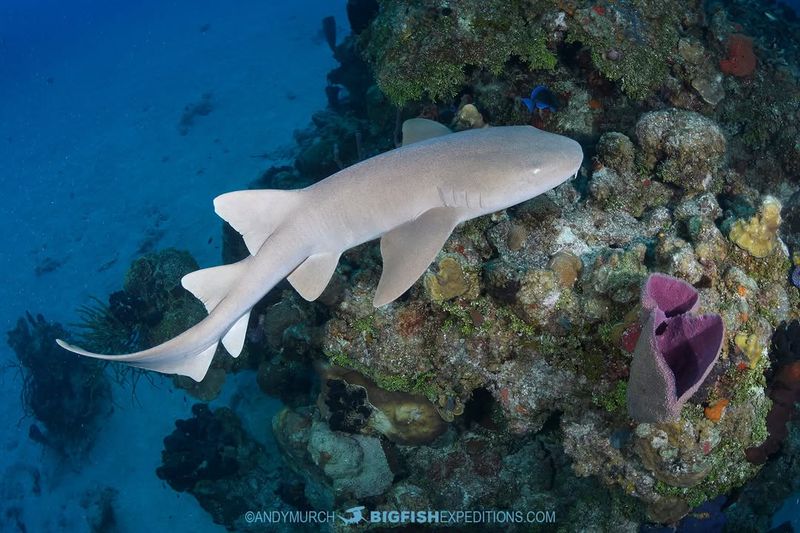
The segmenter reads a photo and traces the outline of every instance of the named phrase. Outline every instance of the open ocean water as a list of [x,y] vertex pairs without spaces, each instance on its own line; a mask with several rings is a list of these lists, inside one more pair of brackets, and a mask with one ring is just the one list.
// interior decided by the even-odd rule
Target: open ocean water
[[[333,14],[344,21],[344,2],[313,1],[289,2],[240,1],[233,4],[214,1],[66,1],[11,0],[0,3],[0,158],[3,162],[0,183],[3,199],[0,268],[3,278],[0,323],[7,332],[26,311],[63,323],[76,322],[75,309],[91,297],[103,297],[119,288],[131,261],[146,251],[174,246],[191,252],[202,266],[219,263],[221,242],[220,223],[210,202],[218,194],[247,186],[270,162],[293,158],[293,130],[306,127],[312,112],[325,106],[325,75],[335,63],[321,33],[320,19]],[[23,417],[21,401],[22,375],[13,367],[2,372],[2,530],[7,531],[88,531],[86,496],[110,488],[118,492],[114,506],[120,531],[220,531],[192,496],[176,493],[154,475],[163,438],[173,429],[173,421],[189,413],[186,394],[171,389],[168,379],[140,383],[134,401],[129,389],[114,389],[114,414],[106,421],[87,460],[70,466],[27,437],[32,419]],[[197,117],[183,136],[180,123],[185,107],[200,103],[208,93],[213,111]],[[6,364],[16,359],[4,341],[1,350]],[[266,436],[266,425],[255,430]]]

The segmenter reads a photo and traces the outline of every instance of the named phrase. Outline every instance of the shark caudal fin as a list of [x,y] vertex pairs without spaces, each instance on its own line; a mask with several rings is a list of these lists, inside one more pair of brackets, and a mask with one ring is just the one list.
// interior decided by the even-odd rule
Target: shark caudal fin
[[[187,376],[199,382],[204,378],[211,364],[220,340],[227,351],[236,358],[240,354],[243,348],[250,313],[249,309],[234,322],[221,339],[204,340],[200,323],[183,334],[158,346],[134,353],[121,355],[107,355],[90,352],[59,339],[55,340],[59,346],[76,354],[93,358],[124,363],[136,367],[168,374],[177,374]],[[195,271],[184,276],[181,281],[183,286],[203,302],[209,313],[220,304],[233,287],[246,272],[250,257],[237,263]]]
[[175,355],[159,355],[159,347],[127,355],[110,355],[96,354],[67,343],[60,339],[56,339],[56,343],[63,348],[79,355],[110,361],[122,362],[134,367],[146,369],[168,374],[177,374],[187,376],[199,382],[204,378],[211,364],[217,348],[217,342],[194,353]]
[[214,199],[215,212],[243,236],[246,245],[251,255],[255,255],[267,239],[298,205],[301,197],[301,190],[246,190],[232,192],[221,195]]

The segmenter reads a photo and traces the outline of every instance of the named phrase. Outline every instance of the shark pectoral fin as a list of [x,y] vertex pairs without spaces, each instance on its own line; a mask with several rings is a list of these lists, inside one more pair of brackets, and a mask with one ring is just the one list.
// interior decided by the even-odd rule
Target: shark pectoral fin
[[402,129],[402,145],[406,146],[413,143],[423,141],[432,138],[452,133],[452,131],[441,123],[432,120],[421,118],[413,118],[403,122]]
[[300,201],[301,195],[301,190],[245,190],[227,193],[219,196],[214,199],[215,212],[243,236],[246,245],[251,255],[255,255],[266,240],[297,206]]
[[437,255],[457,224],[461,221],[461,210],[452,208],[440,207],[427,211],[414,220],[406,223],[385,234],[381,239],[381,253],[383,260],[383,271],[376,292],[373,305],[379,307],[393,301],[410,288],[425,271]]
[[198,270],[185,275],[181,280],[182,286],[196,297],[201,300],[209,313],[214,309],[230,290],[233,285],[245,273],[248,258],[236,263]]
[[233,357],[237,357],[240,355],[243,348],[250,316],[250,312],[249,311],[239,319],[227,332],[222,339],[222,343],[225,348]]
[[340,253],[318,253],[310,256],[291,273],[287,278],[289,282],[306,301],[315,301],[322,293],[327,286],[334,272],[339,260]]

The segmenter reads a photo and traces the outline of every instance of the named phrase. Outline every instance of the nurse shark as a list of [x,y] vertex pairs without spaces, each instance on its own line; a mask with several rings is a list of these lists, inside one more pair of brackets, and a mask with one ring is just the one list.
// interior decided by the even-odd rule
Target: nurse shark
[[342,252],[379,237],[383,268],[373,301],[375,307],[385,306],[403,294],[426,271],[458,224],[524,202],[556,187],[578,172],[584,155],[577,141],[528,126],[489,127],[453,133],[438,122],[413,118],[403,124],[403,146],[363,161],[301,190],[249,190],[226,193],[214,199],[215,212],[241,234],[251,255],[236,263],[199,270],[186,275],[181,284],[204,303],[209,316],[181,334],[157,346],[128,355],[104,355],[92,353],[58,339],[58,345],[80,355],[123,362],[136,367],[203,380],[220,342],[236,358],[242,351],[251,309],[266,293],[285,277],[305,300],[317,299],[330,281]]

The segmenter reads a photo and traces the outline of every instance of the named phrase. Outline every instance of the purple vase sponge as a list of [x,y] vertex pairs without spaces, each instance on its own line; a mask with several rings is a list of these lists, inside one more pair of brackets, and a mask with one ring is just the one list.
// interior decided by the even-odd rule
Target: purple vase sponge
[[679,419],[682,406],[700,387],[717,361],[724,338],[724,326],[721,318],[718,314],[694,315],[699,305],[698,293],[691,285],[679,279],[661,274],[651,274],[645,283],[641,299],[643,328],[635,349],[630,371],[627,394],[629,415],[638,422],[654,423],[673,422]]

